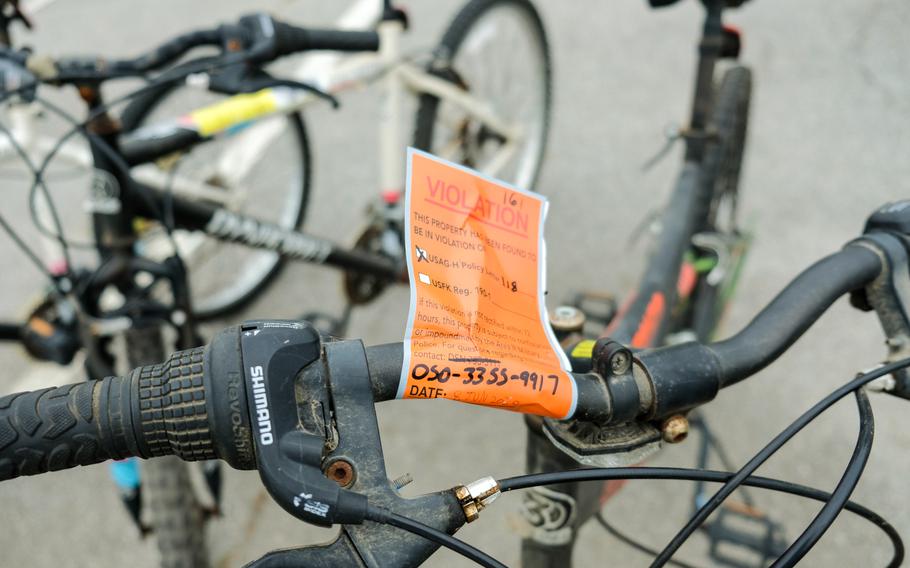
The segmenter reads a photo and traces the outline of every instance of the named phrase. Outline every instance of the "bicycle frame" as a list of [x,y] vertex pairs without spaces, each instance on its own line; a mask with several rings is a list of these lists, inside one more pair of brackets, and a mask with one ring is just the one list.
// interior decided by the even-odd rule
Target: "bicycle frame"
[[[382,108],[379,114],[379,124],[380,190],[402,191],[404,184],[404,170],[400,161],[407,146],[401,129],[403,100],[406,92],[430,94],[456,106],[492,131],[502,136],[506,141],[493,158],[478,169],[494,177],[508,162],[524,136],[521,127],[500,118],[490,106],[448,81],[436,76],[426,69],[407,60],[402,51],[400,40],[406,28],[401,20],[383,18],[382,3],[372,0],[358,0],[337,20],[335,28],[344,30],[377,29],[380,37],[379,53],[344,54],[339,52],[307,53],[302,56],[300,65],[290,75],[294,80],[312,85],[333,96],[367,85],[379,83],[381,90]],[[281,132],[280,125],[256,121],[269,116],[298,112],[321,100],[313,93],[301,92],[294,96],[282,97],[269,109],[249,107],[242,120],[226,122],[216,133],[222,133],[249,122],[253,123],[234,136],[218,161],[216,169],[219,178],[230,181],[240,180],[259,159]],[[163,189],[163,177],[160,172],[136,171],[136,178],[157,189]],[[178,177],[174,181],[174,188],[189,185]],[[211,195],[224,195],[225,191],[216,189]],[[234,104],[242,104],[239,97],[233,97]],[[440,156],[447,157],[444,150]],[[206,109],[197,109],[192,114]]]
[[[248,192],[238,183],[281,133],[284,124],[261,119],[297,112],[320,100],[315,94],[298,91],[289,96],[273,97],[274,104],[264,108],[253,104],[249,95],[238,95],[220,103],[244,109],[199,139],[202,143],[211,136],[231,133],[231,138],[216,165],[216,176],[234,190],[228,191],[144,164],[168,152],[133,160],[124,146],[120,148],[127,162],[134,166],[133,177],[143,194],[163,196],[167,192],[175,192],[174,206],[179,228],[203,232],[214,237],[243,243],[254,248],[276,250],[296,260],[339,267],[343,269],[371,273],[383,278],[404,281],[403,267],[383,256],[342,248],[331,242],[296,231],[290,231],[231,211]],[[406,92],[430,94],[456,106],[507,141],[481,170],[493,177],[509,160],[523,139],[522,129],[500,118],[489,106],[453,84],[432,74],[429,70],[406,60],[401,49],[401,38],[406,28],[401,18],[384,18],[384,4],[376,0],[356,0],[335,23],[338,29],[377,29],[380,37],[380,52],[349,54],[334,52],[305,54],[291,77],[335,95],[369,84],[380,83],[383,105],[379,118],[380,190],[402,191],[405,171],[400,162],[406,146],[401,128],[403,99]],[[14,107],[12,134],[30,155],[40,155],[53,147],[54,141],[35,134],[36,104],[23,104]],[[93,167],[91,154],[78,146],[64,145],[58,156],[67,163],[87,168]],[[61,254],[58,242],[43,239],[49,266],[60,265]],[[156,138],[160,133],[161,124],[132,132],[136,143]],[[184,254],[188,262],[193,262],[202,240],[197,239],[186,243]],[[0,143],[0,160],[16,156],[12,143],[4,138]],[[38,211],[44,226],[51,226],[43,194],[39,194]],[[217,205],[205,211],[206,205],[180,199],[181,194],[197,197]],[[219,105],[211,105],[188,114],[208,111]],[[265,89],[255,95],[268,95],[274,89]],[[142,212],[151,216],[152,211],[146,206]]]
[[[633,348],[642,349],[661,345],[666,338],[678,296],[677,287],[685,255],[697,230],[697,214],[700,203],[710,198],[711,189],[704,181],[703,160],[709,137],[706,129],[712,105],[713,77],[716,63],[722,53],[723,32],[721,16],[725,0],[705,0],[706,14],[701,41],[689,126],[687,130],[685,162],[661,218],[659,239],[636,291],[603,334]],[[622,486],[572,483],[553,487],[534,495],[524,517],[531,527],[533,536],[522,540],[522,565],[528,568],[570,566],[576,532]],[[529,473],[566,470],[578,467],[578,463],[554,445],[554,441],[544,432],[543,419],[526,415],[528,430],[527,469]],[[639,463],[657,449],[655,444],[638,452],[630,451],[614,465]]]
[[[708,11],[703,36],[684,167],[664,214],[658,251],[650,261],[636,295],[609,334],[621,342],[640,349],[662,343],[676,298],[676,286],[684,256],[695,232],[697,204],[707,191],[702,179],[702,159],[706,142],[705,129],[710,104],[711,84],[715,63],[720,54],[720,4],[707,1]],[[518,132],[498,122],[485,106],[447,82],[401,59],[399,40],[404,28],[400,21],[381,21],[377,24],[381,38],[379,54],[344,56],[335,53],[312,55],[298,70],[299,76],[336,95],[359,84],[381,81],[386,92],[380,123],[381,188],[399,190],[403,185],[400,103],[406,89],[420,90],[450,101],[510,139]],[[176,227],[202,231],[217,238],[244,243],[252,247],[275,250],[295,259],[372,272],[391,278],[402,276],[401,267],[384,257],[345,250],[329,242],[255,220],[220,206],[190,201],[174,195],[173,205]],[[552,505],[561,508],[572,502],[571,526],[539,527],[561,536],[551,537],[548,543],[527,539],[523,541],[523,561],[526,566],[564,565],[570,558],[576,530],[598,510],[600,488],[575,483],[559,488],[564,497],[553,500]],[[218,163],[219,173],[226,180],[239,180],[266,150],[279,131],[266,122],[251,125],[236,136]],[[529,418],[528,471],[552,471],[572,468],[577,465],[544,436],[540,419]],[[138,183],[123,183],[122,208],[152,218],[155,206],[147,198],[163,202],[166,176],[148,177],[137,169]],[[252,119],[298,111],[317,99],[306,92],[285,105],[278,105]],[[367,10],[368,0],[359,0],[343,18],[342,27],[363,23],[371,15]],[[100,223],[101,240],[125,235],[119,220],[109,219]],[[494,171],[508,160],[508,143],[490,165]],[[195,183],[175,176],[174,189],[189,187]],[[221,130],[237,126],[232,122]],[[196,184],[205,192],[205,184]]]
[[[451,83],[432,74],[426,69],[407,60],[401,46],[401,39],[405,31],[405,24],[399,19],[383,19],[383,3],[376,0],[356,0],[336,22],[335,28],[349,30],[377,29],[380,37],[380,49],[379,53],[345,54],[334,52],[304,54],[301,63],[291,74],[294,79],[311,84],[333,95],[374,83],[380,83],[382,106],[379,115],[379,122],[380,190],[403,190],[405,170],[402,166],[401,158],[407,145],[401,127],[405,119],[402,115],[402,104],[406,92],[431,94],[456,106],[507,140],[494,158],[480,169],[488,175],[495,176],[508,161],[523,136],[521,128],[502,119],[486,104]],[[247,150],[267,147],[272,138],[264,134],[249,137]],[[313,95],[309,95],[297,105],[282,112],[289,112],[302,109],[316,100]],[[449,158],[443,151],[440,157]]]

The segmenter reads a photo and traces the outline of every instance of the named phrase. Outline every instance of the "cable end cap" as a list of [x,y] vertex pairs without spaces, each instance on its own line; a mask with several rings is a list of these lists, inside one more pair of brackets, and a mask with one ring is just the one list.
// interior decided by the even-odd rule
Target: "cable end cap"
[[466,521],[470,523],[478,518],[480,511],[492,503],[500,494],[500,487],[497,481],[493,477],[487,476],[470,483],[464,486],[459,486],[454,489],[456,495],[465,513]]

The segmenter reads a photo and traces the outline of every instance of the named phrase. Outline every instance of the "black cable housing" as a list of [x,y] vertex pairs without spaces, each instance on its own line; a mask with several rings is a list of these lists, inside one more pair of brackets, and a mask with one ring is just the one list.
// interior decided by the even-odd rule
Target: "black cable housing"
[[[786,428],[752,458],[701,507],[667,545],[651,566],[661,566],[670,558],[720,504],[741,484],[743,479],[752,474],[777,451],[806,426],[843,397],[873,380],[910,365],[910,357],[894,363],[882,366],[875,370],[861,375],[837,389],[816,404]],[[848,469],[854,464],[852,457]]]
[[871,452],[874,432],[874,422],[872,408],[867,395],[862,389],[855,391],[860,417],[860,430],[856,446],[847,467],[832,496],[802,533],[773,564],[774,567],[794,566],[805,556],[834,522],[858,483]]
[[366,518],[373,521],[393,526],[424,538],[449,549],[486,568],[508,568],[504,564],[476,548],[453,536],[412,519],[380,507],[368,504]]
[[[621,542],[632,548],[650,556],[654,557],[658,555],[659,551],[639,541],[625,533],[609,522],[605,517],[602,509],[594,517],[604,530]],[[682,568],[697,568],[696,566],[687,562],[676,559],[670,559],[668,564]],[[700,480],[699,483],[704,483]]]
[[[524,489],[538,486],[587,481],[600,481],[625,479],[679,480],[724,483],[734,478],[735,474],[730,472],[684,468],[644,467],[621,467],[619,468],[593,468],[524,475],[498,480],[502,492]],[[892,525],[877,513],[852,501],[846,501],[844,508],[870,522],[884,532],[891,542],[894,552],[892,559],[887,566],[893,568],[900,567],[905,556],[905,548],[899,533]],[[786,481],[759,476],[749,475],[740,484],[790,494],[826,503],[833,494],[818,489]]]

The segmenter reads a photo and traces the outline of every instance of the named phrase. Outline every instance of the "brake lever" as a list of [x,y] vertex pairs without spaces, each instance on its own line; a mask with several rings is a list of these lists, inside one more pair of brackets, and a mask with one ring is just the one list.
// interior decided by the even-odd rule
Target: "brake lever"
[[443,491],[409,499],[403,498],[386,473],[374,403],[370,373],[363,344],[357,340],[323,343],[317,331],[304,322],[276,321],[252,321],[234,329],[242,355],[257,464],[264,486],[281,507],[296,517],[315,524],[343,524],[337,539],[327,544],[271,552],[248,567],[365,565],[370,566],[407,566],[411,562],[420,563],[438,549],[438,545],[387,525],[369,522],[361,524],[339,508],[331,494],[346,495],[356,508],[360,499],[401,514],[451,534],[466,522],[465,513],[453,490]]
[[245,93],[252,93],[267,88],[283,86],[302,90],[311,93],[328,102],[336,109],[340,107],[338,99],[329,93],[309,84],[294,80],[274,78],[261,71],[254,76],[248,76],[245,67],[239,66],[234,68],[210,75],[208,85],[208,89],[213,92],[230,95]]

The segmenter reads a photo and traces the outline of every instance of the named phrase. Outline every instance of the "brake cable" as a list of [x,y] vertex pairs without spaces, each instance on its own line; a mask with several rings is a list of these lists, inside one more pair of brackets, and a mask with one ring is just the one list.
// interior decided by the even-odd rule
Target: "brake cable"
[[[910,365],[910,357],[863,374],[837,389],[807,411],[778,435],[746,464],[706,502],[668,544],[651,566],[662,566],[697,529],[704,520],[733,492],[743,479],[750,475],[777,451],[807,425],[835,403],[851,392],[878,378]],[[835,491],[838,497],[848,474],[850,475],[852,484],[847,491],[848,496],[855,486],[862,471],[862,466],[858,472],[853,471],[854,464],[861,460],[864,466],[866,460],[856,451],[848,464],[848,469]],[[827,505],[806,530],[816,530],[825,522],[820,516],[829,512]],[[857,443],[857,450],[866,445],[871,446],[871,436],[866,443],[862,435]],[[810,545],[814,543],[833,522],[832,517]],[[858,395],[858,403],[862,417],[864,404]],[[798,541],[801,547],[805,546],[804,533]],[[861,430],[866,427],[865,420],[861,420]],[[792,546],[784,556],[790,557]],[[868,458],[868,449],[864,452]],[[809,550],[804,548],[802,554]],[[851,479],[856,474],[856,480]]]
[[[644,479],[657,480],[679,480],[723,483],[733,479],[736,473],[730,472],[684,468],[656,467],[620,467],[616,468],[591,468],[536,474],[529,474],[498,480],[501,492],[525,489],[540,486],[573,482]],[[742,480],[741,485],[790,494],[825,503],[832,497],[831,493],[796,483],[759,476],[750,475]],[[870,522],[884,532],[892,544],[894,554],[888,568],[897,568],[903,561],[905,553],[904,545],[899,533],[889,522],[873,511],[853,501],[848,500],[843,508]]]
[[[200,65],[191,66],[172,75],[167,71],[144,86],[101,105],[89,112],[86,118],[81,121],[42,98],[35,98],[38,102],[71,124],[72,128],[61,135],[55,144],[45,156],[37,170],[32,172],[35,178],[28,197],[34,223],[40,232],[47,236],[60,240],[60,228],[57,233],[41,224],[33,210],[34,199],[38,189],[38,183],[43,183],[45,171],[67,141],[75,135],[80,134],[95,141],[110,158],[114,152],[107,143],[85,131],[87,124],[112,108],[157,88],[184,80],[190,75],[203,72],[210,72],[219,68],[236,64],[236,61],[228,60],[217,61],[212,58],[203,58]],[[27,87],[32,88],[41,82],[35,82],[20,88],[3,92],[0,96],[0,102]],[[67,240],[68,245],[73,248],[93,249],[96,245],[89,243],[75,243]],[[50,194],[46,192],[47,200],[51,201]]]
[[[865,392],[859,388],[880,377],[910,365],[910,357],[863,374],[833,392],[792,423],[745,466],[736,473],[697,469],[648,467],[596,468],[517,476],[496,481],[499,492],[570,482],[628,479],[659,479],[710,482],[724,482],[722,488],[700,509],[687,526],[698,526],[697,517],[715,500],[720,503],[739,486],[744,485],[788,493],[824,502],[822,509],[806,529],[775,562],[774,566],[792,566],[805,555],[832,524],[843,508],[869,521],[882,530],[891,541],[894,552],[889,568],[900,566],[905,553],[902,539],[893,526],[876,513],[848,499],[858,482],[871,450],[874,424],[871,405]],[[860,432],[854,453],[835,491],[831,493],[789,482],[751,475],[756,468],[811,421],[850,392],[855,392],[860,416]],[[408,518],[378,507],[369,507],[367,518],[404,529],[440,544],[484,566],[498,568],[505,565],[458,539]],[[657,556],[652,565],[662,565],[671,561],[670,557],[675,550],[668,547]],[[683,529],[679,546],[689,537]]]
[[[632,548],[652,557],[656,557],[659,553],[659,551],[637,540],[631,536],[623,532],[618,528],[612,524],[605,518],[603,508],[594,517],[605,531],[621,542]],[[694,565],[689,563],[672,557],[667,563],[678,568],[698,568]],[[703,484],[703,481],[698,481],[697,484]]]
[[484,552],[457,538],[444,532],[405,516],[393,512],[387,509],[372,505],[367,505],[366,519],[396,527],[427,539],[447,548],[486,568],[507,568],[507,566]]
[[[33,185],[29,192],[28,201],[30,213],[35,225],[39,225],[37,211],[34,206],[33,191],[37,191],[36,187],[40,186],[46,200],[57,234],[54,238],[59,242],[68,272],[72,264],[68,243],[63,233],[62,223],[57,209],[53,201],[46,182],[23,147],[15,138],[12,132],[4,125],[0,123],[0,133],[6,136],[15,152],[33,177]],[[42,271],[53,281],[55,280],[51,274],[32,251],[28,249],[27,253],[36,263],[40,264]],[[18,235],[14,237],[10,236],[18,241]],[[11,229],[7,229],[8,234]],[[57,289],[62,293],[64,291]]]

